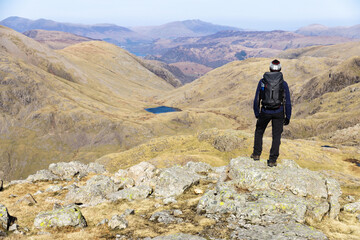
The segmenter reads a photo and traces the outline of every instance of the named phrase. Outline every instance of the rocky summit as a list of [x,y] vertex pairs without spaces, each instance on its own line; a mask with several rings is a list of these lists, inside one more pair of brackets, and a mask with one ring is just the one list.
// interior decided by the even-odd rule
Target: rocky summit
[[[326,226],[329,221],[341,224],[344,218],[359,218],[359,200],[352,196],[347,196],[347,203],[342,201],[342,192],[338,181],[322,173],[302,168],[293,160],[282,160],[277,167],[269,168],[264,160],[255,161],[247,157],[238,157],[231,160],[227,166],[215,167],[203,162],[187,162],[184,166],[177,165],[167,168],[157,168],[149,162],[143,162],[125,169],[120,169],[114,173],[110,173],[99,163],[84,164],[77,162],[51,164],[48,169],[42,170],[24,180],[7,183],[1,193],[0,216],[1,236],[31,237],[36,239],[44,235],[51,238],[80,237],[88,239],[173,239],[183,240],[195,239],[328,239]],[[34,201],[18,201],[24,198],[24,193]]]

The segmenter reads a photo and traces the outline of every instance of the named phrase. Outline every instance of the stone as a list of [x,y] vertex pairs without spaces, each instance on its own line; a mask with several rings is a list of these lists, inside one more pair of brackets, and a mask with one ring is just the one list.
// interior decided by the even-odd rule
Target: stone
[[129,168],[128,168],[126,176],[133,179],[135,181],[135,185],[140,185],[140,184],[149,182],[151,179],[155,177],[156,173],[156,167],[153,165],[147,162],[142,162],[140,163]]
[[114,230],[115,229],[120,229],[118,230],[124,229],[128,227],[128,223],[124,216],[115,215],[114,214],[108,223],[108,227]]
[[47,192],[57,192],[62,190],[64,188],[62,186],[58,185],[53,185],[51,186],[44,191]]
[[341,195],[342,194],[340,184],[334,179],[329,179],[331,178],[327,179],[326,178],[326,183],[328,195],[328,201],[330,205],[330,208],[329,217],[335,220],[340,212],[340,206],[339,199]]
[[171,215],[169,211],[165,210],[163,211],[156,212],[152,214],[149,220],[151,221],[155,221],[161,223],[167,224],[176,223],[180,223],[184,221],[180,218],[177,218]]
[[177,203],[177,200],[173,197],[170,197],[163,199],[163,204],[167,205],[175,203]]
[[352,203],[356,201],[354,196],[350,195],[348,195],[345,199],[346,201]]
[[110,177],[102,175],[96,175],[87,181],[85,186],[81,187],[77,187],[77,186],[73,189],[69,190],[64,200],[69,203],[78,203],[87,204],[91,206],[94,206],[103,202],[107,201],[106,197],[107,195],[117,191],[118,189],[114,182]]
[[360,201],[358,201],[358,202],[346,204],[344,207],[344,211],[352,213],[359,212],[360,212]]
[[124,213],[122,214],[123,216],[134,215],[135,214],[135,210],[133,209],[126,209]]
[[13,232],[19,229],[19,225],[18,224],[14,224],[10,226],[8,230],[8,231]]
[[4,233],[1,229],[0,232],[0,238],[7,237],[7,235],[5,231]]
[[248,225],[245,227],[239,227],[234,230],[230,235],[230,239],[254,239],[261,240],[276,239],[281,240],[279,239],[284,239],[291,240],[289,239],[304,240],[312,239],[321,240],[327,240],[326,235],[321,232],[307,226],[301,224],[295,223],[288,223],[286,224],[273,224],[269,226],[252,225]]
[[195,187],[194,192],[195,194],[199,195],[204,193],[203,190],[196,188]]
[[358,216],[357,214],[357,219],[360,224],[360,213]]
[[209,164],[201,162],[194,162],[190,161],[183,167],[185,168],[192,172],[199,173],[210,173],[208,172],[212,171],[212,167]]
[[140,186],[136,186],[129,188],[128,188],[115,192],[108,194],[107,197],[110,201],[115,202],[119,200],[125,199],[129,201],[144,199],[151,195],[152,191],[153,191],[152,188],[146,185],[138,185]]
[[175,166],[176,167],[169,168],[162,171],[156,181],[156,185],[154,193],[156,197],[164,198],[173,197],[181,195],[184,191],[193,185],[199,183],[200,177],[198,174],[187,171],[186,169],[181,167]]
[[26,194],[25,196],[18,200],[17,201],[15,204],[15,205],[20,204],[25,204],[29,206],[35,205],[37,202],[34,197],[30,194]]
[[176,217],[182,215],[183,213],[181,210],[177,209],[173,211],[173,215]]
[[151,239],[151,238],[148,240],[206,240],[206,239],[201,237],[188,234],[180,233],[175,233],[177,234],[173,234],[165,236],[159,236]]
[[63,206],[62,205],[58,203],[54,203],[53,208],[53,210],[57,210],[63,208]]
[[49,170],[54,174],[58,175],[61,179],[66,180],[70,180],[74,177],[81,178],[86,176],[90,173],[92,172],[97,174],[101,174],[106,173],[105,167],[102,165],[98,163],[90,163],[89,165],[76,161],[72,161],[74,162],[65,162],[53,163],[49,165]]
[[226,174],[226,178],[219,179],[214,189],[211,189],[202,196],[197,206],[197,212],[205,215],[216,220],[227,214],[232,214],[253,224],[277,224],[292,221],[304,223],[307,216],[317,221],[321,221],[324,216],[328,214],[334,219],[339,213],[339,205],[338,201],[341,194],[340,186],[336,180],[322,177],[319,173],[300,168],[294,161],[288,160],[284,160],[275,168],[268,168],[265,162],[259,161],[254,161],[249,158],[240,157],[231,160]]
[[48,181],[51,181],[60,180],[60,177],[56,175],[50,171],[45,169],[46,170],[40,170],[35,173],[36,174],[30,175],[28,176],[26,180],[30,182]]
[[37,192],[33,194],[34,196],[39,195],[45,192],[41,190],[38,190]]
[[42,212],[38,214],[35,218],[34,223],[34,227],[40,229],[52,227],[78,227],[83,228],[87,226],[87,223],[79,208],[76,206],[72,205],[70,206],[66,206],[62,208],[47,212]]
[[241,147],[243,143],[244,139],[242,138],[240,138],[234,134],[230,134],[227,134],[216,136],[213,143],[214,148],[222,152],[230,152]]
[[7,231],[9,228],[17,219],[16,217],[10,215],[7,208],[4,205],[0,204],[0,228]]
[[105,218],[106,219],[101,220],[96,226],[102,226],[108,224],[109,220]]

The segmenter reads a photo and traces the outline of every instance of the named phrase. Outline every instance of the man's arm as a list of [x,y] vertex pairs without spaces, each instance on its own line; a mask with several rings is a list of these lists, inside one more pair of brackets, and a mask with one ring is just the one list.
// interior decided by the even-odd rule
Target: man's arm
[[253,106],[254,113],[256,118],[258,118],[260,113],[260,96],[261,80],[258,84],[255,95],[254,99]]
[[289,89],[288,85],[284,80],[283,84],[285,93],[285,108],[286,118],[290,120],[291,116],[292,107],[291,102],[290,92]]

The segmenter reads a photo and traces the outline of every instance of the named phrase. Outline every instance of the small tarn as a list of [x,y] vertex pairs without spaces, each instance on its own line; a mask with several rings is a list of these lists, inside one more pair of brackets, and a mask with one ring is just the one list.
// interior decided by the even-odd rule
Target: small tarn
[[171,112],[183,111],[181,109],[177,108],[170,107],[164,106],[158,106],[160,107],[152,108],[145,108],[146,111],[156,114]]

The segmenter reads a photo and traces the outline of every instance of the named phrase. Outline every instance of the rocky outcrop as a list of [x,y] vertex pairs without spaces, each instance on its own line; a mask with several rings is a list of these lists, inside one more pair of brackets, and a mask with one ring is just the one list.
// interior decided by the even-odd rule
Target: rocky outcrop
[[136,186],[129,188],[123,189],[119,191],[111,193],[107,195],[107,198],[112,201],[115,202],[119,200],[125,199],[129,201],[144,199],[148,197],[152,192],[153,191],[152,188],[146,185],[138,185],[140,186]]
[[346,204],[344,207],[344,211],[352,213],[359,212],[360,212],[360,201],[358,201],[358,202]]
[[49,170],[54,174],[66,180],[70,180],[74,177],[77,176],[75,177],[81,178],[87,176],[89,173],[94,172],[92,173],[102,174],[106,172],[106,171],[103,165],[96,163],[84,164],[76,161],[74,162],[64,162],[54,163],[49,165]]
[[162,171],[156,181],[156,187],[154,192],[155,197],[166,198],[181,195],[183,192],[194,184],[198,183],[200,179],[199,175],[188,171],[184,168],[175,166],[175,167],[169,168]]
[[38,214],[35,218],[34,223],[34,227],[39,229],[51,227],[80,227],[82,228],[87,226],[87,223],[79,208],[76,206],[73,205],[58,209],[48,212],[42,212]]
[[107,195],[117,191],[118,189],[114,182],[110,177],[102,175],[97,175],[87,181],[85,186],[81,187],[77,187],[70,189],[66,196],[65,200],[70,203],[81,203],[91,205],[93,206],[108,200],[106,198]]
[[284,159],[278,168],[269,168],[262,162],[253,160],[249,158],[232,159],[228,168],[228,181],[219,181],[214,189],[207,192],[200,200],[197,209],[198,213],[203,213],[208,216],[218,218],[220,214],[229,213],[236,214],[239,218],[256,223],[270,222],[275,223],[282,222],[283,219],[295,221],[301,223],[305,223],[305,217],[310,217],[320,221],[327,214],[334,218],[338,215],[339,210],[338,198],[341,194],[339,186],[335,184],[335,180],[329,180],[322,178],[320,174],[299,167],[294,161]]

